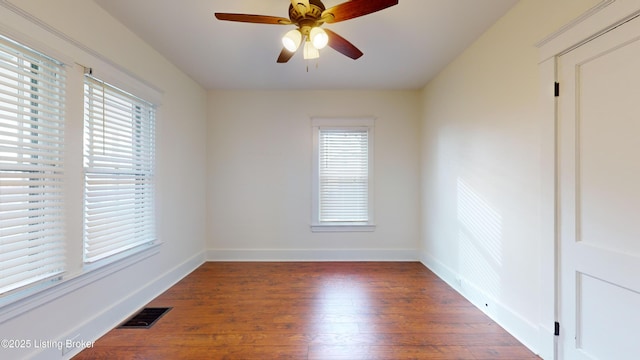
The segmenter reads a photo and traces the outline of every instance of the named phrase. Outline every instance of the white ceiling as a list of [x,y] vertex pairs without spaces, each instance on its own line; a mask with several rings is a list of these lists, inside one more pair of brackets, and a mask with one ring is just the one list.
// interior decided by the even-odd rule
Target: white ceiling
[[[214,12],[254,14],[288,17],[289,0],[93,0],[101,6],[205,88],[210,89],[419,89],[466,48],[519,0],[400,0],[398,5],[372,14],[338,23],[323,25],[344,37],[365,53],[358,61],[350,59],[328,47],[322,50],[319,61],[304,61],[299,51],[287,64],[277,64],[276,60],[282,48],[280,38],[294,26],[256,24],[221,21],[214,18]],[[327,9],[347,0],[324,0]]]

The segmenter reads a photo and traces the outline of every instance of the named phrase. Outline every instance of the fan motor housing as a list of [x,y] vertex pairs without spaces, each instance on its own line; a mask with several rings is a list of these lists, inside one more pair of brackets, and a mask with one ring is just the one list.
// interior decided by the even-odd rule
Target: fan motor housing
[[304,14],[300,13],[298,9],[291,4],[290,3],[289,10],[289,17],[292,22],[298,24],[301,22],[310,21],[316,22],[320,19],[325,8],[324,4],[319,0],[309,0],[310,10]]

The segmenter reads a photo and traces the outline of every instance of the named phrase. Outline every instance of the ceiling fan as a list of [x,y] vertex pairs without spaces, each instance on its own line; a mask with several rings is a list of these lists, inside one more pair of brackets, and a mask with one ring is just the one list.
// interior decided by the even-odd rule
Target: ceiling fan
[[363,53],[349,41],[332,31],[320,27],[325,23],[336,23],[373,13],[398,4],[398,0],[351,0],[326,9],[321,0],[291,0],[289,7],[289,18],[261,15],[225,13],[215,13],[215,17],[220,20],[263,24],[284,25],[294,25],[298,27],[286,33],[282,39],[283,48],[277,60],[278,63],[287,63],[298,50],[304,40],[303,55],[305,59],[314,59],[319,57],[319,50],[327,46],[355,60],[361,57]]

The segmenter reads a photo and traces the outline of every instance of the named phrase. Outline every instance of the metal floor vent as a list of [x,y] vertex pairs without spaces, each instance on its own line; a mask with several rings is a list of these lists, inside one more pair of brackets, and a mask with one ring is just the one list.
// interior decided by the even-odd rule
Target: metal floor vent
[[117,328],[136,329],[147,329],[154,325],[158,320],[170,310],[173,308],[169,307],[164,307],[162,308],[145,308],[123,323]]

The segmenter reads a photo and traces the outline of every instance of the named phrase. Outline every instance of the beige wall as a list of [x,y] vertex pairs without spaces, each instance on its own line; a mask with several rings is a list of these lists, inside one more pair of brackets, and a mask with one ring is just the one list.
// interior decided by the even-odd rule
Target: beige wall
[[421,150],[422,158],[422,256],[426,263],[533,349],[538,350],[541,287],[554,285],[540,283],[541,173],[541,136],[539,90],[538,49],[533,45],[598,2],[571,0],[522,0],[459,57],[426,86],[422,93]]
[[[208,242],[209,258],[218,259],[296,260],[353,259],[357,260],[394,259],[415,259],[419,232],[419,141],[418,134],[419,112],[418,92],[412,91],[211,91],[209,95],[209,167],[209,237]],[[327,117],[375,117],[375,220],[377,227],[374,232],[346,233],[314,233],[310,232],[311,204],[312,116]]]

